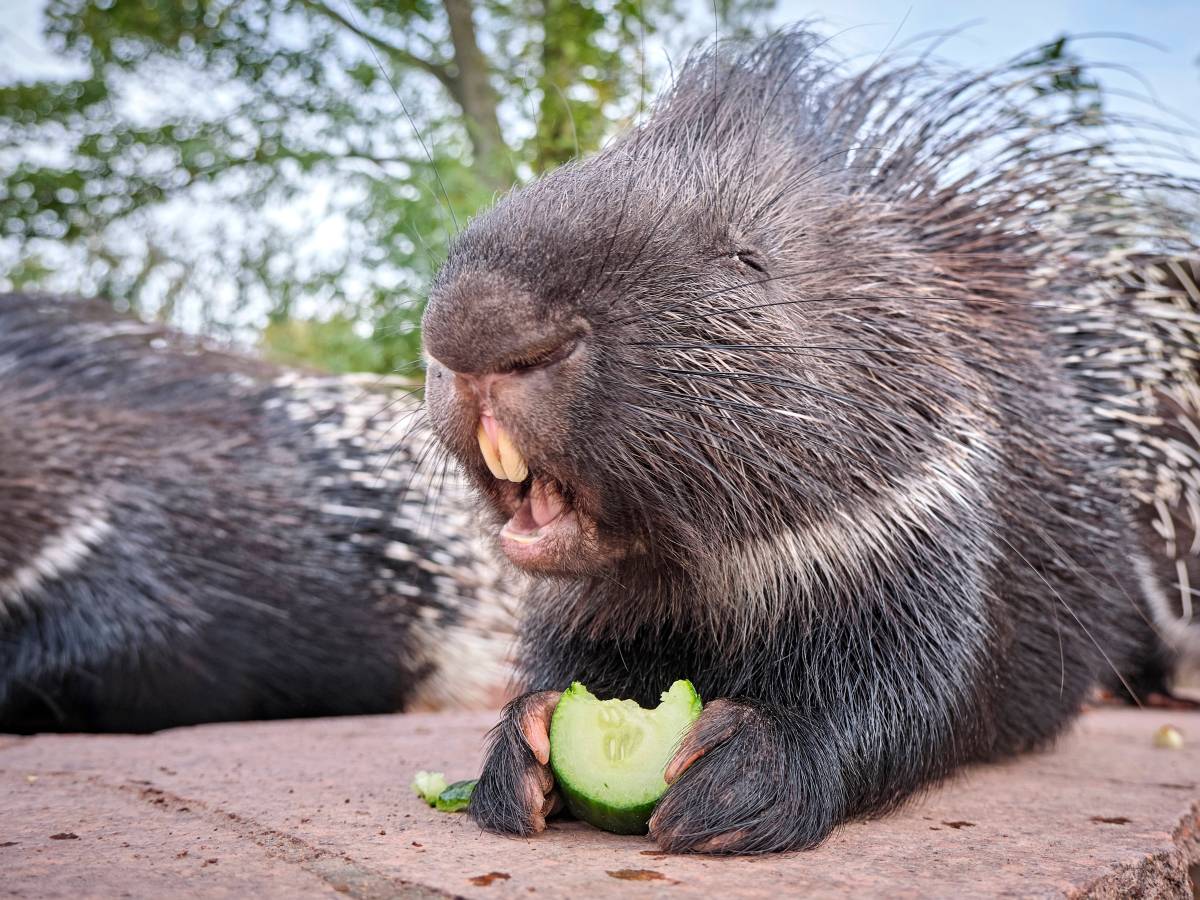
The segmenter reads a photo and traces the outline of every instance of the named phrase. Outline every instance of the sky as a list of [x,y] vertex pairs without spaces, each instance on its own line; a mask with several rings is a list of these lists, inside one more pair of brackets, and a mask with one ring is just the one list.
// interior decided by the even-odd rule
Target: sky
[[40,12],[46,0],[0,0],[0,70],[0,81],[9,82],[17,79],[30,80],[40,77],[69,74],[73,69],[54,60],[41,39],[40,32]]
[[[992,65],[1062,34],[1120,34],[1155,42],[1156,48],[1128,38],[1098,37],[1081,41],[1077,46],[1088,58],[1129,67],[1142,76],[1164,106],[1177,111],[1191,110],[1200,119],[1200,0],[970,0],[948,2],[932,0],[841,0],[837,3],[818,4],[782,0],[773,18],[781,24],[815,15],[837,29],[848,29],[838,38],[837,45],[847,52],[877,52],[887,46],[927,34],[967,26],[944,44],[941,54],[949,60],[972,68]],[[1129,75],[1111,71],[1101,76],[1109,87],[1144,93],[1147,87]],[[1129,102],[1113,97],[1112,105],[1117,108]]]

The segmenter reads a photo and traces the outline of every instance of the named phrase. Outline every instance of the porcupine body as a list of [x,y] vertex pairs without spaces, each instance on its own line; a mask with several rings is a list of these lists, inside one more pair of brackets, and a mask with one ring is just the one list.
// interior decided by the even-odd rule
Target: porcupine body
[[438,433],[478,488],[504,554],[540,579],[525,599],[519,659],[529,693],[510,705],[494,735],[471,813],[485,829],[529,834],[556,805],[535,737],[557,692],[577,678],[599,694],[651,702],[674,678],[692,678],[708,707],[680,750],[650,832],[665,849],[754,852],[812,847],[846,818],[885,811],[964,764],[1038,748],[1061,732],[1098,681],[1146,696],[1163,691],[1171,655],[1196,629],[1187,623],[1196,562],[1195,288],[1136,267],[1133,254],[1188,255],[1197,248],[1163,203],[1179,185],[1134,171],[1082,130],[1070,112],[1028,103],[1029,70],[950,76],[927,62],[883,62],[849,75],[813,35],[798,30],[756,44],[717,48],[691,62],[645,123],[598,153],[511,194],[465,228],[434,286],[425,319],[429,407]]
[[420,705],[487,705],[505,683],[506,639],[512,632],[505,585],[477,541],[462,486],[431,451],[426,426],[414,420],[412,392],[381,388],[375,379],[298,374],[206,346],[162,328],[117,317],[103,303],[16,295],[0,296],[0,730],[144,730],[217,720],[383,712]]

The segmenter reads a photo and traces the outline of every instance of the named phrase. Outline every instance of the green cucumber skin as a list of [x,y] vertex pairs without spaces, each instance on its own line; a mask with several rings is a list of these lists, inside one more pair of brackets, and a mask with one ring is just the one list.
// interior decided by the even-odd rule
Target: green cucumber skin
[[[640,805],[626,807],[616,807],[585,795],[561,777],[555,765],[556,755],[554,751],[553,726],[552,721],[551,736],[551,766],[554,771],[555,779],[567,809],[575,818],[612,833],[624,835],[645,835],[648,830],[648,823],[662,795]],[[679,679],[686,682],[693,697],[690,710],[693,723],[698,718],[702,709],[702,701],[690,680]],[[580,692],[587,689],[581,684],[575,681],[563,695],[564,700],[578,688]]]
[[631,808],[617,809],[595,800],[585,797],[566,785],[560,782],[559,786],[567,808],[574,817],[603,830],[619,835],[645,835],[648,830],[648,823],[658,802],[658,798],[643,805]]
[[444,812],[456,812],[466,809],[469,804],[470,798],[477,783],[477,779],[457,781],[451,784],[438,795],[434,804],[437,809]]

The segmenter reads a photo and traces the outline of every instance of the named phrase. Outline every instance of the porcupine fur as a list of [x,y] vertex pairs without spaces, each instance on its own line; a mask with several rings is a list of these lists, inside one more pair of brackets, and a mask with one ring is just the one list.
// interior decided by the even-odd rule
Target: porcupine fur
[[[1143,172],[1051,100],[1032,100],[1035,71],[1020,66],[972,76],[919,60],[882,60],[855,75],[802,28],[752,44],[726,43],[692,60],[645,122],[589,159],[566,166],[500,200],[460,234],[433,288],[425,319],[429,406],[437,432],[477,487],[496,528],[519,529],[523,542],[499,544],[541,577],[525,599],[519,660],[529,694],[511,703],[494,735],[471,812],[483,828],[512,834],[536,831],[546,810],[520,720],[540,694],[580,680],[597,693],[652,703],[674,678],[692,678],[710,707],[684,748],[706,750],[669,788],[650,826],[665,849],[758,852],[812,847],[848,818],[885,812],[965,764],[1041,747],[1060,733],[1098,681],[1141,693],[1163,690],[1172,652],[1196,627],[1186,622],[1196,556],[1195,289],[1151,273],[1184,271],[1166,260],[1195,257],[1195,239],[1170,211],[1169,197],[1193,184]],[[486,420],[510,435],[531,474],[520,484],[490,474],[476,432]],[[529,532],[530,503],[543,496],[563,497],[568,514]]]
[[171,331],[117,316],[105,304],[44,296],[0,295],[0,731],[70,730],[143,731],[204,721],[383,712],[418,706],[484,706],[494,701],[505,682],[511,624],[510,589],[479,542],[462,484],[443,468],[409,390],[368,377],[337,377],[290,371],[209,347]]

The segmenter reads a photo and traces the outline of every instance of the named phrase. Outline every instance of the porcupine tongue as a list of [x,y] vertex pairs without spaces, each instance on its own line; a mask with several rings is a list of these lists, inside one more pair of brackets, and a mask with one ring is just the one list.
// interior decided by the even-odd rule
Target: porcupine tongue
[[530,488],[529,493],[504,530],[510,537],[523,543],[533,542],[542,537],[539,533],[542,528],[558,520],[566,512],[567,506],[561,494],[545,479],[535,478]]
[[533,481],[530,491],[529,500],[531,517],[537,528],[541,528],[561,516],[565,510],[566,505],[562,496],[552,483],[547,480],[539,478]]

